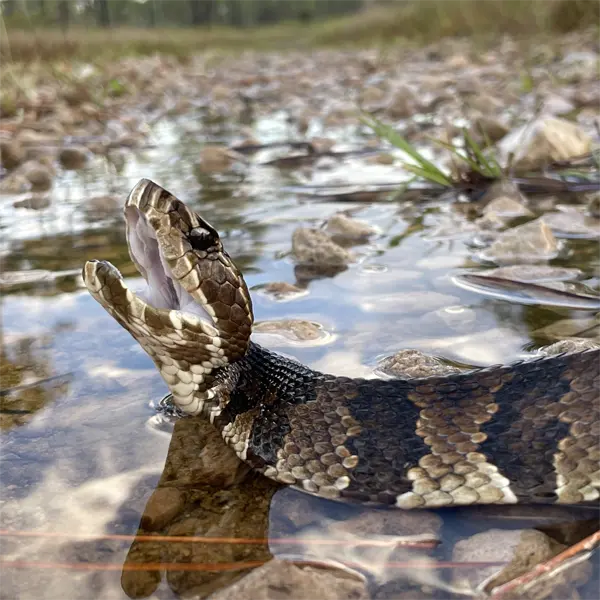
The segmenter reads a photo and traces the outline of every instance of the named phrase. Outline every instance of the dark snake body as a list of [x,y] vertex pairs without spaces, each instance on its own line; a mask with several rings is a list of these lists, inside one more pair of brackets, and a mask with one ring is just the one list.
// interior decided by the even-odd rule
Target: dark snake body
[[[500,503],[571,503],[596,502],[600,495],[600,349],[552,356],[445,376],[403,380],[353,379],[323,374],[253,344],[245,332],[252,318],[251,305],[243,279],[221,246],[217,233],[176,199],[151,182],[143,181],[132,191],[127,206],[136,208],[152,227],[173,279],[209,310],[214,329],[173,310],[157,309],[131,294],[112,265],[94,262],[86,265],[83,276],[92,294],[141,344],[152,357],[172,391],[175,403],[188,413],[207,415],[239,457],[270,478],[325,497],[382,503],[408,508]],[[130,242],[132,257],[138,265],[142,261]],[[194,271],[194,285],[188,282],[190,270]]]

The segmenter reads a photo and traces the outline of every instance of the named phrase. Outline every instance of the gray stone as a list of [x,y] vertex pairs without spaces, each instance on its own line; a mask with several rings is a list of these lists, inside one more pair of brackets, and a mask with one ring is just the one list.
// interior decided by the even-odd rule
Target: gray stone
[[438,376],[460,372],[460,369],[451,365],[443,363],[440,359],[426,354],[418,350],[405,349],[398,352],[391,357],[387,357],[379,362],[377,370],[387,375],[404,378],[415,378],[433,376]]
[[336,266],[347,265],[353,258],[350,252],[334,242],[326,233],[318,229],[304,228],[299,228],[294,231],[292,238],[292,251],[296,259],[299,264],[312,264],[322,266]]
[[210,600],[237,600],[241,599],[260,600],[296,600],[310,598],[317,598],[321,600],[356,600],[365,599],[369,597],[365,584],[360,578],[351,576],[344,571],[331,569],[322,569],[275,559],[256,569],[228,588],[220,591],[210,596]]

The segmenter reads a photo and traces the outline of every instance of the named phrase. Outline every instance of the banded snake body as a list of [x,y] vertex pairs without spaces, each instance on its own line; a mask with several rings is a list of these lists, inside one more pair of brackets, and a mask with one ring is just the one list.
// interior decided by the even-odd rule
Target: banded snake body
[[252,302],[244,278],[224,249],[216,230],[166,190],[148,180],[141,180],[130,193],[124,208],[130,256],[149,286],[144,294],[130,291],[116,268],[106,261],[88,261],[82,273],[89,292],[141,345],[154,362],[171,391],[175,405],[187,414],[203,414],[219,429],[226,443],[250,466],[274,480],[328,498],[380,503],[408,509],[479,504],[597,502],[600,495],[600,349],[588,350],[449,375],[415,379],[354,379],[321,373],[265,349],[250,340],[253,321]]

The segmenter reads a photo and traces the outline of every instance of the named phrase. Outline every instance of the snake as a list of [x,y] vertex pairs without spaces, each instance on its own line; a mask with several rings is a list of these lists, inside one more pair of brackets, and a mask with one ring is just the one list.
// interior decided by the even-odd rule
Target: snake
[[202,415],[218,429],[227,445],[253,469],[278,482],[327,499],[392,506],[402,509],[436,508],[486,504],[596,504],[600,496],[600,349],[592,348],[444,375],[415,378],[348,378],[320,372],[252,342],[253,306],[244,277],[224,248],[217,230],[167,190],[144,178],[131,191],[123,207],[129,254],[145,284],[144,290],[131,291],[117,268],[105,260],[86,261],[81,277],[92,296],[136,340],[153,361],[169,389],[174,405],[187,415]]

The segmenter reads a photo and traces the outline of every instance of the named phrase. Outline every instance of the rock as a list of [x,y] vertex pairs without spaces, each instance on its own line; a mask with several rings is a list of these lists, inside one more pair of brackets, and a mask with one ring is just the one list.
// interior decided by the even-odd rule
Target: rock
[[549,339],[561,340],[568,337],[572,337],[589,336],[597,341],[600,340],[600,321],[592,317],[574,319],[572,318],[561,319],[553,322],[533,332],[533,336]]
[[291,562],[274,559],[250,573],[227,589],[221,590],[210,596],[208,600],[237,600],[241,598],[247,598],[253,600],[296,600],[302,598],[317,598],[321,600],[356,600],[365,599],[369,597],[365,584],[361,579],[352,577],[345,571],[330,569],[321,569],[310,566],[297,565]]
[[500,155],[505,163],[512,154],[512,166],[519,172],[540,169],[553,161],[566,160],[587,153],[591,148],[591,137],[578,125],[562,119],[542,115],[532,123],[523,126],[510,133],[501,140],[498,147]]
[[278,300],[287,300],[307,294],[307,290],[286,282],[272,282],[265,285],[261,289],[262,291]]
[[[599,60],[597,52],[587,51],[575,51],[568,52],[561,62],[560,76],[563,80],[576,83],[587,79],[594,78],[592,74],[597,73]],[[565,9],[568,10],[565,4]]]
[[181,513],[185,504],[185,495],[178,489],[171,487],[159,487],[154,492],[149,499],[146,505],[140,524],[142,528],[148,531],[158,531],[167,525],[177,516]]
[[378,87],[368,86],[361,91],[360,99],[360,103],[363,108],[367,110],[375,108],[379,106],[382,102],[385,95],[384,90]]
[[385,114],[392,119],[403,119],[411,116],[418,110],[418,100],[412,88],[404,85],[394,91],[391,99],[385,109]]
[[86,164],[88,160],[88,156],[87,149],[79,147],[68,147],[61,150],[59,154],[59,160],[63,168],[69,170],[77,170],[83,168]]
[[586,209],[586,214],[591,217],[595,219],[600,219],[600,192],[595,193],[588,196],[588,203]]
[[480,227],[494,229],[503,227],[506,221],[516,217],[527,216],[532,216],[533,213],[518,200],[507,196],[501,196],[495,198],[488,203],[483,210],[484,216],[476,221]]
[[487,115],[482,115],[473,120],[472,132],[478,139],[487,140],[492,143],[497,142],[510,132],[510,128],[498,119]]
[[479,201],[484,206],[488,204],[496,198],[507,197],[521,204],[525,204],[527,201],[525,197],[521,192],[518,186],[514,183],[508,180],[501,179],[488,187],[488,188]]
[[486,114],[495,113],[499,111],[503,108],[502,101],[496,97],[483,93],[477,93],[468,99],[468,106],[475,111]]
[[559,254],[559,246],[549,226],[540,218],[530,222],[501,233],[495,241],[486,249],[479,254],[485,260],[501,264],[528,263],[551,260]]
[[2,167],[8,170],[14,169],[22,163],[25,159],[25,152],[18,142],[14,141],[10,142],[6,141],[0,141],[0,163]]
[[84,206],[84,209],[88,216],[96,218],[104,218],[112,215],[121,209],[122,202],[113,196],[96,196],[88,200]]
[[239,162],[246,163],[246,159],[242,154],[223,146],[213,145],[205,145],[200,152],[200,162],[198,167],[201,172],[218,172],[230,169],[235,162]]
[[546,355],[552,355],[561,354],[567,352],[579,352],[591,349],[600,348],[600,343],[590,339],[580,338],[572,338],[570,339],[565,339],[550,345],[539,348],[538,353]]
[[361,242],[367,241],[369,236],[376,233],[376,229],[368,224],[355,219],[350,218],[342,213],[338,213],[329,218],[326,225],[326,230],[336,241]]
[[542,218],[543,222],[550,227],[556,237],[561,238],[594,239],[600,237],[600,220],[593,217],[587,216],[582,212],[572,207],[566,207],[560,212],[556,212],[545,214]]
[[253,327],[253,333],[260,334],[274,334],[294,342],[310,342],[321,341],[330,337],[320,324],[313,322],[297,319],[281,319],[283,320],[262,321],[255,323]]
[[442,525],[442,519],[438,514],[424,510],[417,511],[385,510],[369,507],[363,509],[357,514],[332,523],[329,529],[333,534],[347,532],[364,539],[376,536],[388,536],[405,537],[418,536],[422,538],[426,536],[433,540],[439,536]]
[[351,262],[353,257],[350,252],[334,242],[326,233],[318,229],[306,228],[299,228],[294,231],[292,238],[292,252],[299,264],[311,264],[321,266],[344,266]]
[[517,545],[514,549],[512,559],[508,565],[485,586],[486,590],[490,591],[494,588],[510,581],[528,571],[537,565],[546,561],[554,557],[566,548],[566,546],[557,542],[542,532],[535,530],[521,530]]
[[452,560],[456,562],[469,563],[487,562],[510,563],[505,566],[475,567],[471,569],[462,569],[455,574],[454,581],[455,585],[465,586],[473,591],[479,589],[489,581],[493,581],[495,586],[500,581],[508,581],[505,574],[509,573],[516,576],[525,572],[532,566],[555,555],[565,548],[541,532],[534,530],[509,530],[491,529],[485,532],[476,534],[455,544],[452,554]]
[[312,146],[317,153],[324,153],[330,151],[334,147],[336,142],[330,138],[318,137],[312,137],[309,141]]
[[467,68],[471,64],[468,57],[463,54],[456,54],[451,56],[446,60],[446,64],[449,69],[463,69]]
[[417,350],[407,349],[398,352],[392,356],[385,358],[379,362],[377,370],[387,375],[402,378],[416,378],[434,376],[440,376],[460,372],[460,369],[451,365],[443,363],[440,359]]
[[51,200],[49,196],[38,194],[31,194],[26,197],[20,200],[13,202],[13,206],[16,208],[28,208],[34,210],[41,210],[47,208],[51,205]]
[[20,170],[31,186],[32,191],[45,191],[51,188],[53,175],[50,169],[41,163],[33,161],[29,161],[21,166]]
[[9,194],[19,194],[27,192],[30,189],[31,185],[21,171],[15,171],[0,180],[0,193]]
[[542,114],[562,116],[573,112],[576,108],[574,104],[562,97],[555,94],[551,94],[544,99],[542,107]]
[[367,162],[372,164],[391,165],[395,163],[395,158],[392,154],[388,153],[381,152],[371,156],[367,157]]
[[576,268],[558,267],[546,265],[512,265],[483,271],[476,273],[480,275],[496,277],[529,283],[534,283],[552,281],[568,281],[576,279],[582,275],[582,271]]

